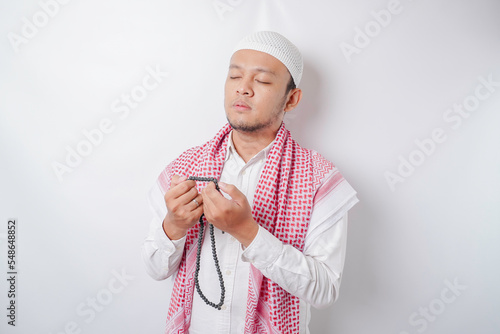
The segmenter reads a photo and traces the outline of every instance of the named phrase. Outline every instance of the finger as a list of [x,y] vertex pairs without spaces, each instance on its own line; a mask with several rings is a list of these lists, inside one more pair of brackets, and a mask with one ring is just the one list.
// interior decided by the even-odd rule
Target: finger
[[206,188],[204,188],[201,194],[202,195],[204,211],[206,215],[210,215],[212,211],[212,209],[215,205],[213,199],[214,194],[212,193],[214,192],[218,193],[219,192],[215,189],[215,185],[213,183],[209,183]]
[[[193,207],[192,211],[191,211],[194,217],[198,220],[204,212],[204,204],[203,199],[201,194],[197,194],[199,195],[191,201],[190,205],[194,206]],[[193,201],[195,200],[197,201],[199,205],[195,205],[197,204]]]
[[181,176],[176,174],[172,176],[171,181],[170,188],[173,188],[179,184],[187,179],[187,177],[185,176]]
[[231,184],[228,184],[221,182],[218,183],[220,189],[229,195],[234,202],[240,203],[246,199],[245,195],[235,186]]
[[201,194],[197,194],[199,195],[193,199],[190,204],[194,207],[193,208],[192,210],[195,210],[201,206],[202,208],[203,206],[203,198]]
[[199,194],[197,189],[195,188],[197,187],[191,187],[188,191],[178,196],[176,199],[180,204],[185,205],[189,204],[189,202],[192,202]]
[[[177,199],[189,192],[193,189],[197,192],[196,187],[196,182],[191,180],[187,181],[184,181],[169,190],[169,196],[174,199]],[[194,194],[192,197],[194,198]]]
[[213,208],[221,208],[225,205],[227,205],[227,199],[216,189],[214,184],[210,183],[202,192],[203,199],[207,205],[208,209],[206,210],[210,210]]
[[198,221],[200,217],[204,214],[204,209],[203,205],[198,206],[196,209],[192,211],[193,216],[195,217],[193,221],[194,222]]

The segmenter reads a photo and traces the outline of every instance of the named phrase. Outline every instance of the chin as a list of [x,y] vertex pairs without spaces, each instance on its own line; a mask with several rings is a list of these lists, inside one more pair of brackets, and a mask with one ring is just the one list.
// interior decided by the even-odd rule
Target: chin
[[240,132],[248,133],[252,133],[257,132],[267,127],[266,126],[266,125],[258,123],[242,122],[233,122],[228,120],[229,123],[234,130]]
[[243,132],[249,132],[253,131],[254,125],[253,127],[250,123],[239,120],[235,120],[228,117],[227,116],[227,120],[233,130]]

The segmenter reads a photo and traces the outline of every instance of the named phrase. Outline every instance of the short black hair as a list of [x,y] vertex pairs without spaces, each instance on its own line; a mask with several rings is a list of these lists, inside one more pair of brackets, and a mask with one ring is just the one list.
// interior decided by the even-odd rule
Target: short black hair
[[287,85],[285,95],[289,93],[292,90],[296,88],[296,86],[292,76],[290,74],[290,79]]

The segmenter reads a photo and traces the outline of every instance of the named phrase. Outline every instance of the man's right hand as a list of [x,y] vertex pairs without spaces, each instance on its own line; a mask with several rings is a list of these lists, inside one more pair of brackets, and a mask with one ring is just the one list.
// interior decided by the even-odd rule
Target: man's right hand
[[196,182],[192,180],[186,181],[187,177],[183,176],[173,175],[171,182],[170,189],[166,192],[164,197],[168,212],[163,222],[163,228],[167,236],[172,240],[177,240],[185,236],[187,232],[187,230],[196,224],[203,213],[203,200],[201,195],[196,188]]

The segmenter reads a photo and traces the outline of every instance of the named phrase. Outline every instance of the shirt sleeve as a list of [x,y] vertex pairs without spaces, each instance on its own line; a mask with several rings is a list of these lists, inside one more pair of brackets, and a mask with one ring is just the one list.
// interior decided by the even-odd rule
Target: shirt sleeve
[[341,196],[345,199],[340,201],[333,191],[323,197],[321,202],[314,206],[310,221],[303,252],[282,242],[264,228],[260,227],[257,235],[252,242],[242,253],[242,260],[251,263],[267,277],[279,285],[288,292],[304,300],[316,308],[324,308],[335,302],[338,298],[345,257],[346,248],[348,217],[347,211],[358,202],[356,194],[345,180],[336,193],[348,193],[348,196]]
[[141,250],[142,258],[146,268],[147,273],[155,280],[162,280],[167,278],[177,271],[179,265],[182,258],[186,237],[176,240],[170,240],[163,229],[163,218],[167,212],[166,205],[162,203],[163,195],[158,186],[154,186],[150,192],[148,197],[151,208],[153,212],[153,218],[150,224],[148,236],[143,243]]
[[333,303],[338,297],[338,293],[345,256],[347,228],[347,212],[341,219],[334,224],[321,235],[307,243],[305,250],[301,252],[292,246],[284,244],[262,226],[253,242],[245,249],[242,255],[243,261],[250,262],[266,276],[291,294],[300,298],[317,308],[323,308]]

